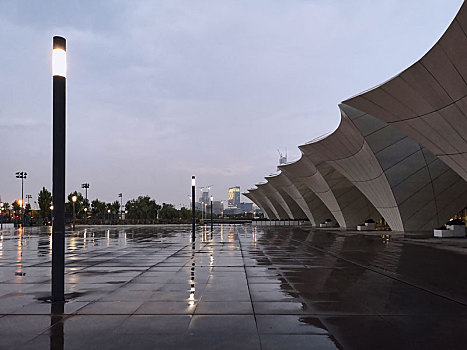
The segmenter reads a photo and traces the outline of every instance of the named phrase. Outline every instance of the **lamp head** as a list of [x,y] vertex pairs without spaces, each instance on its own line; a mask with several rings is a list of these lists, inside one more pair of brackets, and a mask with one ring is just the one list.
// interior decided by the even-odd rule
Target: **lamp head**
[[53,76],[60,76],[66,78],[67,65],[66,58],[66,40],[62,37],[58,36],[54,36],[53,39],[52,67],[52,72]]

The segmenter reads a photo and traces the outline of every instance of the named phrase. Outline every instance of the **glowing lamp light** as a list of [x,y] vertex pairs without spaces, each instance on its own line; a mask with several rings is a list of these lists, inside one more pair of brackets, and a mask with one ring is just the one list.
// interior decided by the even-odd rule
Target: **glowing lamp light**
[[77,196],[75,195],[76,196],[72,196],[72,202],[76,202],[77,200]]
[[210,199],[211,202],[213,202],[213,196],[211,196]]
[[53,50],[52,59],[53,62],[52,67],[52,72],[53,76],[59,76],[66,77],[67,66],[66,59],[66,51],[62,49],[55,49]]
[[20,207],[22,207],[23,201],[22,200],[18,200],[17,202]]
[[66,41],[63,37],[55,36],[53,39],[52,67],[52,72],[53,76],[57,76],[66,77],[67,68],[66,53]]
[[192,176],[191,184],[193,188],[194,187],[196,186],[195,181],[195,176]]

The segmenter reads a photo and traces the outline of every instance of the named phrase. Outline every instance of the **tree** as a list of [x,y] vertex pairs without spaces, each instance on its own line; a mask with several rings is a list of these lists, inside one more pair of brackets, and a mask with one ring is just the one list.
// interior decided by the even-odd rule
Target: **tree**
[[19,201],[15,201],[11,203],[15,218],[18,214],[19,213],[21,213],[21,207],[19,203],[17,202]]
[[134,199],[127,201],[125,207],[128,212],[126,216],[129,219],[155,219],[157,214],[157,210],[158,210],[162,207],[156,204],[155,200],[153,200],[148,196],[139,196],[136,200]]
[[179,212],[172,204],[163,203],[162,207],[159,213],[159,218],[162,219],[168,219],[170,220],[175,219],[180,217]]
[[117,200],[115,201],[111,204],[110,203],[110,208],[113,213],[117,213],[117,215],[120,211],[120,202]]
[[120,210],[120,202],[117,200],[112,203],[107,203],[106,206],[107,213],[111,213],[110,218],[114,219],[114,214],[118,214]]
[[52,204],[52,195],[44,186],[40,192],[39,191],[38,198],[38,203],[40,210],[40,216],[45,219],[46,218],[51,217],[51,210],[50,208]]
[[190,219],[192,216],[192,211],[184,207],[183,206],[180,210],[180,218],[183,219]]
[[103,218],[106,212],[106,203],[104,202],[99,201],[97,198],[91,202],[91,212],[93,217],[96,218]]

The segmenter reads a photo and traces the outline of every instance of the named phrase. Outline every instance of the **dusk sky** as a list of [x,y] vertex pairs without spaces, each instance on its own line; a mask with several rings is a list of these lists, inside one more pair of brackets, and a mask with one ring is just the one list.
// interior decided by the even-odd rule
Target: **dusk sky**
[[16,171],[26,171],[25,194],[32,194],[35,202],[42,185],[51,190],[52,92],[51,61],[52,37],[59,34],[67,39],[68,66],[67,85],[67,193],[80,189],[83,182],[90,183],[89,198],[113,202],[122,191],[124,201],[146,194],[161,202],[188,206],[191,174],[196,174],[198,186],[213,185],[212,192],[216,200],[226,200],[228,187],[239,185],[245,191],[274,171],[278,162],[278,149],[288,152],[289,161],[301,157],[297,146],[336,128],[340,119],[337,103],[387,80],[423,56],[445,31],[460,7],[461,0],[414,0],[406,1],[334,0],[162,1],[36,1],[0,1],[0,78],[0,142],[1,146],[0,179],[0,200],[11,202],[21,196],[21,183],[15,176]]

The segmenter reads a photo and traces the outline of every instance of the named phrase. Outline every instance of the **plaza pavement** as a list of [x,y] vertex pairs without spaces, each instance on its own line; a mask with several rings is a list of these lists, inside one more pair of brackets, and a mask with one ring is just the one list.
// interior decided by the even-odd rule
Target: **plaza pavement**
[[295,227],[252,227],[248,225],[215,226],[213,234],[207,226],[198,229],[196,243],[191,243],[189,227],[81,227],[67,233],[66,274],[67,302],[62,311],[49,303],[51,246],[49,228],[10,229],[2,231],[0,239],[0,349],[338,349],[464,349],[467,339],[467,281],[464,269],[467,262],[467,251],[464,240],[444,241],[406,239],[400,236],[381,239],[380,235],[318,230]]

